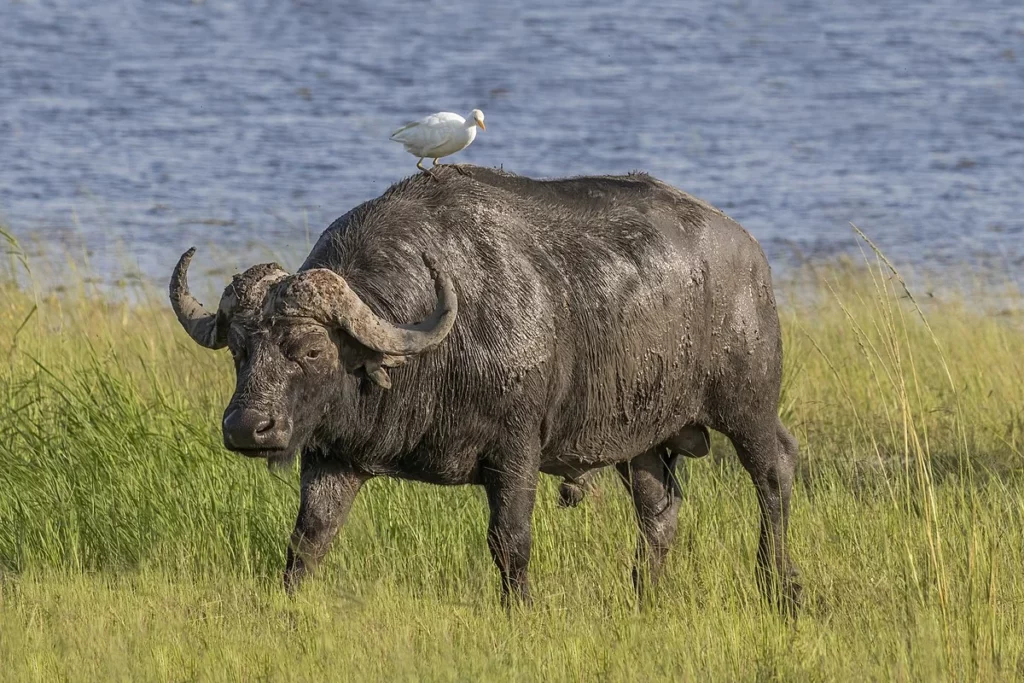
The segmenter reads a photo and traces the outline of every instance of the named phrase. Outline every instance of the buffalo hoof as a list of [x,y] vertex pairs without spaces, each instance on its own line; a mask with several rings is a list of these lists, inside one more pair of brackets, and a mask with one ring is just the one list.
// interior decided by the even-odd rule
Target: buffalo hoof
[[575,507],[581,503],[585,496],[585,489],[578,483],[571,480],[566,480],[560,485],[559,492],[558,506],[565,508],[570,508]]
[[772,572],[758,570],[758,581],[763,593],[769,602],[783,615],[790,618],[795,618],[803,606],[803,587],[799,580],[798,575],[795,571],[791,570],[780,578]]
[[794,577],[790,577],[783,585],[780,610],[788,616],[795,617],[801,610],[803,606],[803,585]]
[[559,499],[558,503],[560,507],[567,508],[575,507],[582,502],[587,492],[592,489],[595,471],[591,470],[574,477],[566,477],[560,486],[559,491]]
[[289,548],[288,555],[288,561],[282,579],[283,586],[287,594],[291,597],[295,595],[309,572],[306,567],[299,559],[297,559]]

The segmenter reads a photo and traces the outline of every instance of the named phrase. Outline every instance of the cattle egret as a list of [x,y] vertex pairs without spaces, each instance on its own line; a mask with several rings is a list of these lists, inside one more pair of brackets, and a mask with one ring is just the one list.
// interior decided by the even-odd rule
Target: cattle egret
[[407,151],[418,158],[417,168],[429,174],[429,170],[421,165],[424,158],[433,158],[433,166],[438,166],[438,159],[455,153],[467,147],[475,140],[476,128],[485,129],[483,112],[474,108],[467,119],[457,114],[449,112],[436,113],[416,121],[407,123],[391,135],[389,139],[401,143]]

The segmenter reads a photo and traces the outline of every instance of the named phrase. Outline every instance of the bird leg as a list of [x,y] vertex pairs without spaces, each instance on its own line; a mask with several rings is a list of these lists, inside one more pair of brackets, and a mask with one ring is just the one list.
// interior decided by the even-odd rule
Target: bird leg
[[453,168],[462,175],[466,176],[470,175],[469,171],[463,169],[461,164],[442,164],[438,163],[438,159],[434,158],[432,168],[437,166],[441,166]]
[[418,169],[419,169],[424,173],[436,180],[438,179],[434,175],[431,170],[421,165],[424,158],[419,158],[416,165]]

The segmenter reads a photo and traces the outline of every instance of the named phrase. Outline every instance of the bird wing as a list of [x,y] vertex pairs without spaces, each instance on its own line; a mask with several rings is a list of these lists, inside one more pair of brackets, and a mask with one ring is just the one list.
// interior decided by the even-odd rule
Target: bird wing
[[447,144],[458,130],[460,126],[458,122],[443,118],[438,115],[433,115],[401,129],[392,135],[391,139],[401,143],[412,153],[425,156]]
[[411,142],[422,147],[433,148],[445,143],[459,126],[465,123],[465,119],[457,114],[449,112],[440,112],[415,121],[411,121],[406,123],[392,134],[389,139],[400,142]]
[[450,112],[439,112],[428,117],[424,120],[437,124],[455,124],[460,125],[465,123],[465,118],[458,114]]

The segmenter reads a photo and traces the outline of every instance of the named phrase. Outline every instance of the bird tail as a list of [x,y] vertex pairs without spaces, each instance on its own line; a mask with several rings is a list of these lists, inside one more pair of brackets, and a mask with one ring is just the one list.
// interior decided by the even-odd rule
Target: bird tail
[[419,123],[414,121],[413,121],[405,124],[393,133],[392,134],[389,139],[393,141],[399,142],[403,142],[405,136],[401,135]]

